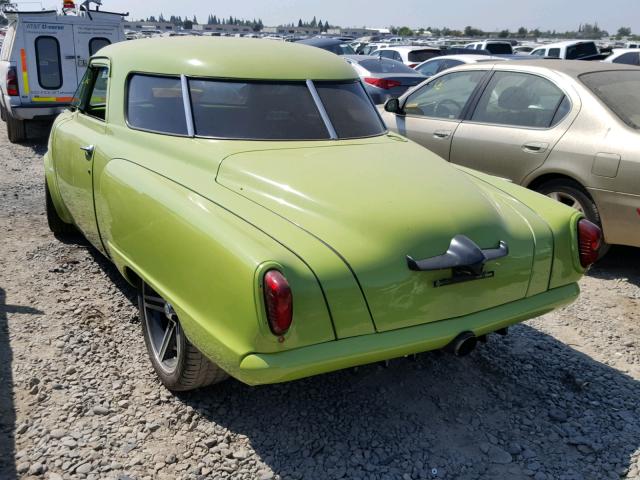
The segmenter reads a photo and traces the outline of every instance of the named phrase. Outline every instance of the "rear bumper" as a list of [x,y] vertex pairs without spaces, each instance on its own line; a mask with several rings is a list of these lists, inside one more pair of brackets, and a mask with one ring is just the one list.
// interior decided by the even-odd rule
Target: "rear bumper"
[[20,120],[27,120],[53,118],[62,112],[67,105],[46,105],[44,106],[28,104],[29,105],[23,105],[18,97],[10,97],[6,95],[3,95],[2,102],[3,107],[11,117]]
[[574,301],[579,296],[579,286],[575,283],[528,298],[466,316],[388,332],[361,336],[320,344],[280,353],[264,354],[257,353],[248,355],[243,358],[237,371],[231,372],[233,376],[250,385],[266,384],[284,382],[342,369],[442,348],[448,344],[462,332],[471,331],[478,336],[483,335],[543,314]]
[[600,214],[606,242],[612,244],[624,245],[636,247],[640,247],[640,195],[636,195],[589,188],[588,190],[596,203]]

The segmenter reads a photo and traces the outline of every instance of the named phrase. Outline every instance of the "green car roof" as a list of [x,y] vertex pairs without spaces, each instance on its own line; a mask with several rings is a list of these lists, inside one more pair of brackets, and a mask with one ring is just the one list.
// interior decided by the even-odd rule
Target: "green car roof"
[[103,48],[96,57],[107,57],[111,60],[113,69],[150,73],[244,79],[267,80],[350,80],[358,78],[356,72],[340,57],[332,53],[313,47],[298,44],[255,39],[203,37],[165,37],[122,42]]

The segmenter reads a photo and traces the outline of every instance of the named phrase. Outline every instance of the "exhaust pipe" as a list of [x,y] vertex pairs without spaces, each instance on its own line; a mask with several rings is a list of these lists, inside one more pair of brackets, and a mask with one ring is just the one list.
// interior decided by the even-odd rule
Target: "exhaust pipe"
[[477,344],[477,337],[471,332],[464,332],[459,335],[448,345],[447,344],[446,350],[458,357],[462,357],[467,355],[472,352],[475,348]]

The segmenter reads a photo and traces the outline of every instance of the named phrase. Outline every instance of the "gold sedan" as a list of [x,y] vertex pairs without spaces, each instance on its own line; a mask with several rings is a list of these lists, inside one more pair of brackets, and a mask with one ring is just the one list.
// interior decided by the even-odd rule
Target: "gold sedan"
[[592,221],[602,226],[607,243],[640,247],[640,68],[636,67],[583,61],[530,60],[461,66],[439,74],[405,93],[401,98],[388,100],[382,115],[388,127],[433,151],[448,161],[504,178],[542,193],[581,211]]

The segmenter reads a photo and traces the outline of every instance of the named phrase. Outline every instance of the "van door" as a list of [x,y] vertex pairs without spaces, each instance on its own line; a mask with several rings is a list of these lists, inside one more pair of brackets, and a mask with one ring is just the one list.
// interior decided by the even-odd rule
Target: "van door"
[[120,40],[118,27],[113,25],[103,25],[92,23],[74,25],[75,51],[77,58],[77,72],[78,78],[82,78],[86,70],[90,58],[102,48]]
[[24,27],[24,42],[18,52],[18,67],[21,97],[24,102],[32,102],[43,105],[60,103],[64,104],[71,102],[78,83],[78,79],[75,64],[73,29],[72,25],[57,23],[53,24],[25,22]]

